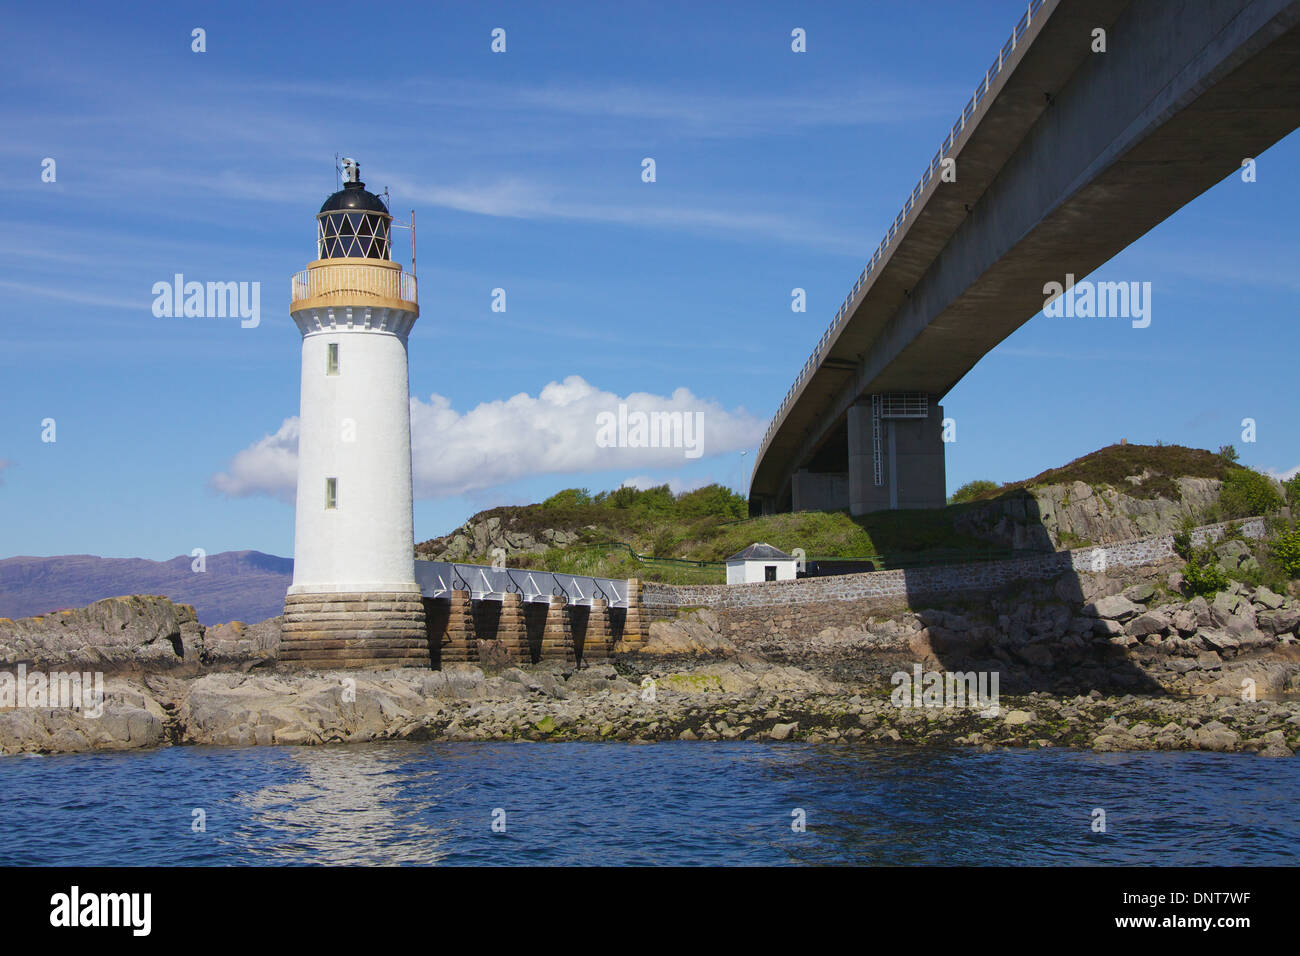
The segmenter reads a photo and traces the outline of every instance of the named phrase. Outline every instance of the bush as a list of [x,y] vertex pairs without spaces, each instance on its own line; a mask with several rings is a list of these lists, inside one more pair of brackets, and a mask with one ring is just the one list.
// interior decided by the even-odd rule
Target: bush
[[744,519],[748,513],[748,501],[744,496],[734,493],[730,489],[715,483],[683,494],[677,498],[678,511],[682,516],[690,518],[716,517],[728,520]]
[[1288,506],[1294,509],[1300,508],[1300,472],[1283,482],[1283,486]]
[[1217,557],[1212,548],[1207,547],[1193,553],[1183,569],[1184,580],[1188,589],[1194,594],[1210,599],[1228,587],[1230,582],[1225,572],[1217,565]]
[[1230,463],[1237,463],[1239,456],[1234,445],[1228,445],[1220,446],[1218,453],[1221,458]]
[[592,501],[591,495],[588,489],[570,488],[561,491],[543,501],[540,507],[551,510],[590,505]]
[[948,500],[948,504],[954,504],[968,502],[999,489],[999,485],[992,481],[979,479],[968,482],[957,489]]
[[1270,478],[1252,469],[1240,468],[1232,471],[1223,479],[1219,500],[1224,518],[1228,520],[1266,514],[1280,508],[1283,503],[1281,496]]
[[1271,543],[1270,548],[1271,555],[1288,577],[1293,579],[1300,578],[1300,528],[1295,528],[1289,531],[1277,535]]
[[1190,531],[1184,529],[1174,534],[1172,544],[1174,552],[1185,561],[1190,561],[1193,553],[1193,549]]

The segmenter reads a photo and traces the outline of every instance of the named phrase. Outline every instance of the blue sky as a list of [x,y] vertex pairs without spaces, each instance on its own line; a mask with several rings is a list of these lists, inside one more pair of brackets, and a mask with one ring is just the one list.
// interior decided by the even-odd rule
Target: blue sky
[[[771,413],[1024,7],[1019,1],[927,4],[392,4],[345,14],[343,5],[44,5],[7,11],[0,82],[0,221],[0,555],[80,553],[165,559],[198,548],[292,554],[291,423],[298,410],[299,336],[287,313],[290,275],[314,257],[314,213],[335,186],[334,154],[357,157],[370,189],[389,188],[398,218],[416,208],[422,316],[409,340],[416,452],[416,539],[446,533],[480,508],[538,500],[564,487],[669,481],[682,489],[717,480],[746,491],[753,449]],[[959,439],[946,447],[949,490],[971,479],[1018,480],[1120,439],[1237,446],[1245,463],[1284,474],[1300,465],[1295,379],[1300,140],[1293,134],[1259,157],[1257,183],[1230,176],[1095,273],[1093,278],[1152,282],[1152,325],[1036,317],[979,364],[943,401]],[[590,447],[591,411],[621,402],[706,413],[704,455]],[[261,282],[261,321],[154,317],[152,286],[180,271],[188,280]],[[790,52],[791,28],[807,30],[808,53]],[[808,312],[790,312],[793,287],[807,289]],[[494,27],[506,29],[507,53],[489,51]],[[491,289],[506,289],[507,312],[491,312]],[[191,52],[192,28],[206,29],[206,53]],[[655,158],[657,182],[641,182],[642,158]],[[1242,418],[1257,420],[1257,442],[1242,442]],[[396,257],[409,264],[409,235],[399,232]],[[56,182],[42,182],[43,159],[56,160]],[[45,418],[56,420],[56,442],[41,441]]]

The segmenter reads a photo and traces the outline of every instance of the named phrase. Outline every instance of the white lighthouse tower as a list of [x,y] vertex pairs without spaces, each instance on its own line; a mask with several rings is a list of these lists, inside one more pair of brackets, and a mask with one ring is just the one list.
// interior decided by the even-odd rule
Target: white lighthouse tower
[[294,576],[286,600],[280,659],[287,663],[323,668],[430,666],[422,598],[415,579],[407,338],[419,314],[415,278],[391,260],[391,217],[382,199],[366,190],[355,161],[343,160],[347,178],[343,188],[326,199],[317,217],[317,258],[292,279],[291,314],[302,335],[302,370]]

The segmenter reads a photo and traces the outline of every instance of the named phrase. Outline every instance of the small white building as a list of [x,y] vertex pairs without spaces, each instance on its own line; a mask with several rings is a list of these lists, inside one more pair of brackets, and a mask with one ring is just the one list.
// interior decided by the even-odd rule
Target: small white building
[[756,543],[727,558],[727,585],[771,581],[795,580],[797,576],[797,558],[765,543]]

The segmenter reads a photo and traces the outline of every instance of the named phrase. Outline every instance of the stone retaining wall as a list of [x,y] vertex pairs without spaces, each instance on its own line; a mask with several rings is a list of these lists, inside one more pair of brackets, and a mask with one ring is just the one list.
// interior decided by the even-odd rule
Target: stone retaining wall
[[[855,602],[855,613],[861,614],[858,602],[875,603],[879,610],[904,604],[914,599],[957,592],[991,591],[1020,580],[1047,579],[1069,572],[1096,572],[1119,566],[1135,566],[1157,563],[1174,557],[1173,534],[1164,534],[1115,544],[1033,555],[1015,559],[899,570],[891,570],[773,582],[733,585],[670,585],[647,582],[640,587],[643,606],[649,618],[674,616],[679,608],[694,607],[733,609]],[[1253,518],[1204,526],[1192,532],[1192,541],[1198,545],[1221,538],[1229,524],[1237,525],[1245,537],[1260,538],[1266,532],[1263,518]],[[818,612],[826,617],[826,627],[834,624],[827,606]]]

